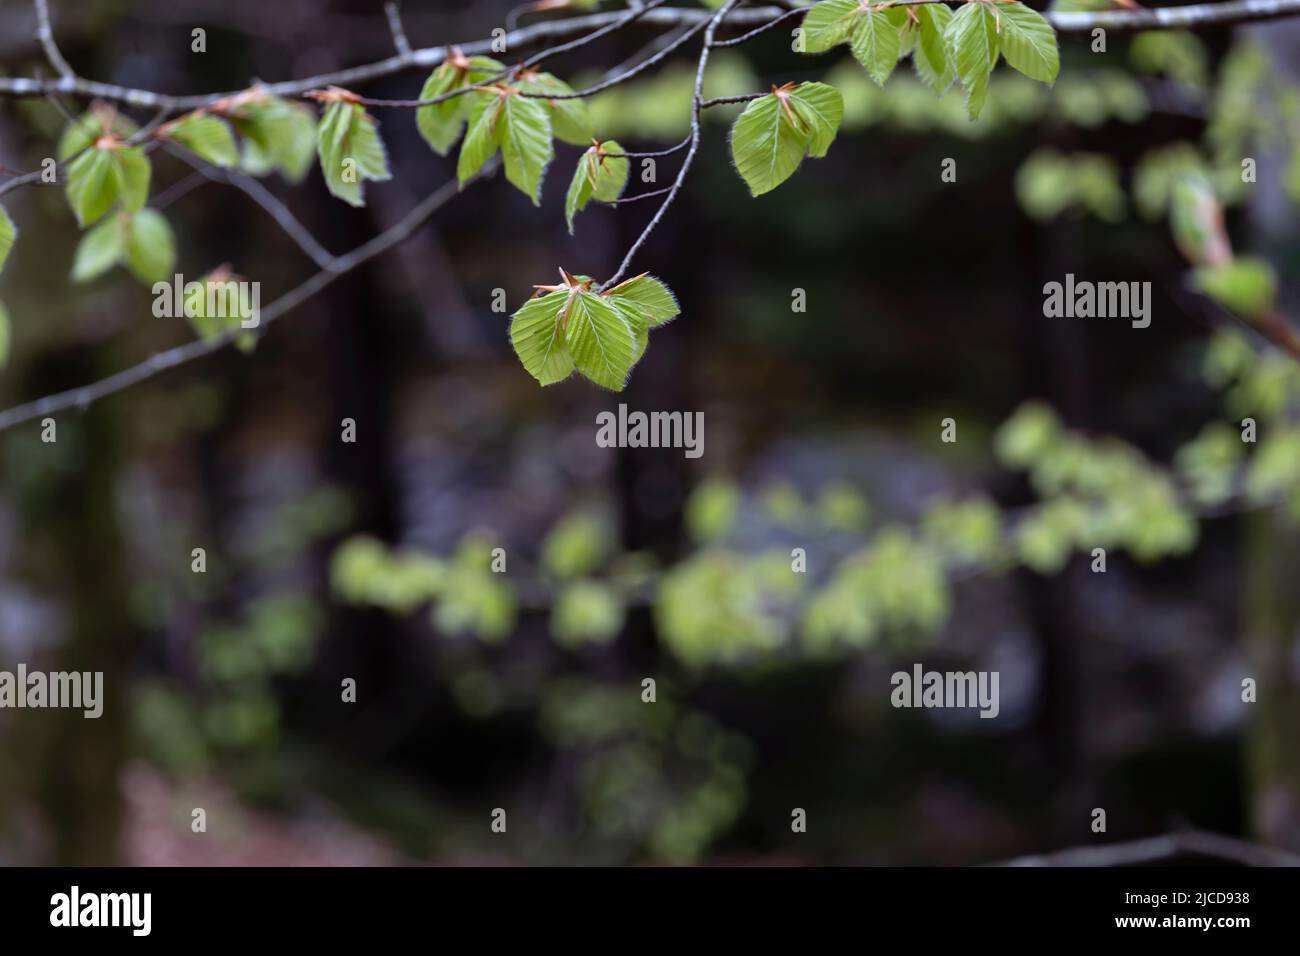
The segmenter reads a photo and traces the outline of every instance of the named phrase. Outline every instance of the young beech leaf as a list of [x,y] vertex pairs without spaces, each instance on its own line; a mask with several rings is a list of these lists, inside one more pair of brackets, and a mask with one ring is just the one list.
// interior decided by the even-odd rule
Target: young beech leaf
[[516,93],[505,97],[501,148],[507,180],[531,198],[535,205],[540,205],[541,187],[545,170],[555,155],[552,140],[551,119],[541,101],[520,96]]
[[111,136],[124,142],[138,131],[138,126],[129,118],[118,113],[111,104],[97,102],[90,110],[74,121],[65,129],[60,139],[56,152],[59,162],[63,162],[87,148],[103,137]]
[[[836,133],[843,107],[839,92],[824,84],[790,84],[751,102],[734,124],[731,134],[732,158],[754,197],[771,191],[791,176],[807,153],[822,157]],[[810,88],[796,101],[796,96],[805,86]]]
[[163,135],[215,166],[226,168],[236,166],[239,160],[238,148],[229,125],[224,121],[212,115],[192,114],[161,130]]
[[98,221],[118,200],[129,211],[135,211],[143,207],[148,195],[150,179],[150,163],[141,150],[110,143],[87,150],[69,165],[67,195],[72,209],[82,228]]
[[562,315],[562,324],[567,348],[576,368],[597,385],[620,392],[625,385],[632,366],[636,361],[638,348],[634,326],[626,312],[597,294],[587,291],[580,291],[572,296]]
[[591,198],[608,204],[620,198],[627,183],[629,172],[629,160],[621,155],[624,151],[621,145],[614,140],[592,145],[580,158],[566,198],[565,214],[570,233],[574,233],[574,219],[577,212],[585,208]]
[[330,193],[357,207],[365,205],[363,184],[365,180],[384,181],[391,178],[384,148],[376,129],[376,124],[361,104],[345,100],[336,100],[329,103],[318,131],[318,149],[322,171]]
[[500,146],[503,129],[504,94],[493,92],[482,94],[467,94],[473,99],[466,135],[459,154],[457,173],[461,188],[479,171]]
[[125,263],[132,273],[140,282],[151,285],[171,278],[175,264],[175,240],[172,230],[163,215],[154,209],[146,208],[134,214],[127,225],[125,249]]
[[250,353],[256,347],[256,331],[241,329],[242,317],[232,303],[241,303],[240,279],[225,266],[210,273],[191,286],[187,282],[183,302],[184,312],[192,327],[203,341],[209,342],[235,331],[234,344],[241,352]]
[[739,173],[755,197],[771,191],[791,176],[799,166],[806,151],[806,138],[796,126],[788,111],[775,94],[769,94],[750,103],[733,125],[730,138],[732,157]]
[[899,12],[905,17],[907,12],[897,8],[893,10],[868,10],[860,12],[853,22],[849,43],[853,55],[878,85],[883,85],[895,68],[901,52],[900,25]]
[[817,53],[826,51],[848,39],[855,20],[861,9],[859,0],[823,0],[809,9],[802,22],[802,27],[800,52]]
[[1277,286],[1277,278],[1272,266],[1262,260],[1241,256],[1218,265],[1198,268],[1192,272],[1192,285],[1198,291],[1214,299],[1233,312],[1251,321],[1266,317],[1274,308]]
[[122,147],[111,150],[113,175],[119,200],[125,210],[135,212],[143,208],[148,198],[151,175],[151,167],[149,161],[141,148],[131,148]]
[[256,88],[221,106],[222,111],[243,138],[242,170],[254,176],[264,176],[278,170],[291,182],[299,182],[305,177],[317,152],[317,123],[315,113],[309,105],[274,97]]
[[996,63],[999,53],[999,38],[995,17],[990,4],[985,2],[971,2],[962,6],[951,18],[945,31],[945,38],[951,63],[967,94],[967,109],[971,119],[977,118],[986,100],[990,74]]
[[171,229],[163,216],[155,210],[146,208],[134,213],[118,212],[89,231],[80,242],[75,257],[72,277],[75,282],[89,282],[117,265],[125,265],[140,282],[151,284],[171,278],[175,263],[175,240]]
[[606,291],[604,295],[625,307],[630,306],[643,317],[647,325],[652,327],[661,325],[680,315],[680,308],[675,297],[665,284],[648,274],[643,274],[632,279],[627,280]]
[[[585,102],[582,98],[541,99],[550,114],[551,125],[555,138],[574,145],[585,145],[591,142],[594,135],[594,125]],[[523,92],[531,94],[564,95],[575,92],[568,84],[549,73],[525,70],[517,78],[518,88]]]
[[1018,1],[998,5],[995,9],[1002,56],[1010,66],[1030,78],[1052,85],[1059,71],[1059,56],[1056,35],[1046,18]]
[[475,175],[499,148],[502,154],[507,179],[539,206],[542,181],[546,168],[554,157],[550,116],[542,101],[520,96],[518,88],[497,86],[483,94],[469,94],[476,97],[458,162],[458,178],[462,186]]
[[512,344],[526,370],[545,386],[565,379],[576,369],[596,384],[618,391],[623,388],[630,370],[645,351],[650,328],[665,323],[680,313],[675,298],[663,283],[645,274],[626,281],[603,293],[595,292],[591,278],[571,275],[562,271],[563,283],[557,286],[538,286],[538,293],[513,315],[510,332]]
[[808,154],[814,158],[824,158],[837,134],[843,114],[843,98],[837,89],[824,83],[803,83],[790,90],[788,94],[790,105],[809,134]]
[[913,8],[918,20],[909,31],[917,35],[912,56],[915,71],[922,82],[936,92],[941,93],[949,87],[956,76],[949,60],[944,34],[952,15],[951,9],[941,4],[926,4]]
[[126,214],[118,213],[88,231],[81,240],[76,251],[71,277],[75,283],[88,282],[107,272],[122,260],[127,245],[127,223],[129,218]]
[[[507,67],[487,57],[466,57],[459,50],[453,49],[446,60],[435,69],[426,82],[420,94],[420,100],[433,99],[463,88],[475,86],[504,73]],[[447,156],[460,134],[470,113],[472,103],[470,95],[462,94],[432,105],[418,108],[416,112],[417,127],[424,138],[439,155]]]
[[0,271],[2,271],[15,241],[17,233],[16,228],[4,208],[0,206]]
[[565,344],[560,323],[560,314],[567,304],[570,291],[560,289],[531,299],[513,315],[510,331],[512,345],[524,368],[544,386],[566,380],[572,373],[575,367]]

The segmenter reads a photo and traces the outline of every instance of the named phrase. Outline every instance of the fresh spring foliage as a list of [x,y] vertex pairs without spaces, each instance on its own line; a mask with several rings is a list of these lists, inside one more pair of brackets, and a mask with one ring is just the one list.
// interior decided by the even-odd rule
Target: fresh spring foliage
[[445,96],[449,97],[441,102],[417,108],[416,114],[417,126],[421,134],[435,152],[445,157],[460,137],[470,113],[473,101],[469,95],[450,95],[457,91],[480,85],[507,72],[505,65],[486,57],[467,57],[454,47],[446,60],[430,75],[420,93],[420,100],[430,100]]
[[159,133],[213,165],[222,168],[235,167],[239,162],[239,151],[231,128],[225,121],[217,117],[200,113],[192,113],[171,124],[167,124],[160,128]]
[[16,239],[17,233],[11,218],[2,206],[0,206],[0,271],[3,271],[4,266]]
[[84,228],[97,222],[117,204],[125,211],[133,214],[143,208],[148,197],[151,174],[150,163],[141,148],[128,146],[111,136],[104,136],[70,163],[68,170],[67,198],[78,223]]
[[802,52],[820,53],[844,43],[875,82],[884,85],[901,57],[911,53],[917,75],[928,86],[940,93],[956,79],[966,91],[969,116],[976,119],[986,102],[990,76],[999,58],[1030,78],[1052,85],[1060,68],[1055,32],[1045,18],[1025,5],[1011,0],[969,0],[955,12],[938,2],[905,7],[865,3],[854,0],[824,0],[812,7],[803,22]]
[[185,291],[183,303],[186,317],[201,339],[209,342],[234,331],[234,345],[246,354],[254,350],[256,343],[256,333],[241,327],[242,302],[239,297],[243,294],[240,277],[223,267],[205,276],[192,288]]
[[318,151],[321,168],[327,187],[332,194],[353,206],[364,206],[364,181],[384,181],[391,178],[385,149],[376,129],[376,122],[352,94],[342,90],[329,90],[319,96],[326,105],[318,130]]
[[124,265],[140,281],[148,285],[170,279],[175,261],[175,242],[173,233],[165,218],[154,209],[143,208],[135,212],[121,211],[109,217],[88,231],[78,244],[71,277],[77,282],[89,282],[117,265]]
[[551,115],[541,101],[523,96],[518,86],[498,85],[483,93],[474,94],[465,137],[458,160],[457,175],[462,186],[479,173],[490,158],[498,152],[502,155],[507,179],[535,203],[540,206],[542,181],[547,168],[554,157]]
[[843,114],[843,101],[839,91],[823,83],[792,83],[772,90],[770,94],[752,101],[736,122],[731,133],[731,152],[738,171],[755,197],[773,190],[794,173],[806,155],[818,158],[825,156],[837,133]]
[[226,118],[242,140],[242,170],[250,175],[262,177],[277,171],[291,182],[298,183],[306,176],[317,153],[317,119],[310,106],[272,96],[257,86],[229,101],[218,104],[210,111]]
[[618,142],[612,140],[601,143],[596,141],[580,159],[566,197],[565,215],[570,234],[574,233],[574,221],[576,213],[584,209],[591,200],[606,203],[616,202],[621,196],[627,184],[629,173],[629,160],[623,155],[624,150]]
[[538,286],[536,295],[513,315],[510,330],[511,343],[525,369],[544,386],[568,379],[575,369],[597,385],[616,391],[623,389],[632,368],[645,352],[650,330],[676,317],[680,311],[674,296],[662,282],[647,275],[637,276],[601,293],[589,277],[571,275],[561,269],[562,283],[555,286]]

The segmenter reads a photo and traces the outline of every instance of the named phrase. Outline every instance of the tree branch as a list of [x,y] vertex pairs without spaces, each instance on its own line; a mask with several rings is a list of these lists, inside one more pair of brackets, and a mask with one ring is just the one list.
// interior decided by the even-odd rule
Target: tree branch
[[741,0],[726,0],[722,7],[713,15],[706,28],[697,67],[692,101],[691,132],[687,154],[664,201],[628,251],[615,274],[600,287],[602,291],[616,285],[627,272],[635,256],[670,208],[685,181],[699,148],[702,136],[703,83],[717,29],[726,17]]
[[1257,845],[1234,838],[1198,830],[1189,830],[1127,842],[1069,848],[1044,854],[1019,857],[990,865],[1010,867],[1113,867],[1155,862],[1182,855],[1204,856],[1237,863],[1246,866],[1300,866],[1300,856],[1280,849]]
[[288,208],[258,180],[233,170],[223,170],[196,158],[183,149],[172,146],[164,146],[167,152],[188,165],[198,173],[210,181],[228,184],[241,191],[256,203],[274,219],[281,229],[313,262],[320,270],[337,271],[338,259],[324,248],[311,232],[296,219]]
[[385,13],[394,42],[394,46],[399,56],[408,57],[413,53],[402,24],[399,8],[397,3],[390,0],[384,4]]
[[37,23],[37,31],[36,35],[51,65],[61,77],[71,77],[75,76],[74,72],[62,55],[54,39],[48,6],[48,0],[34,0]]
[[[157,354],[138,364],[92,384],[52,395],[0,412],[0,432],[28,421],[71,409],[83,410],[95,402],[172,369],[218,351],[234,341],[243,330],[233,329],[211,340],[198,339]],[[414,207],[398,223],[345,255],[336,257],[333,269],[320,271],[260,311],[259,335],[272,323],[318,294],[339,278],[375,258],[404,241],[459,192],[458,184],[452,180],[436,190]],[[475,179],[493,175],[500,163],[494,157]]]
[[[1058,32],[1065,35],[1086,34],[1098,27],[1118,32],[1158,29],[1191,29],[1300,15],[1300,0],[1229,0],[1223,3],[1136,10],[1121,10],[1091,13],[1048,13],[1044,15]],[[131,106],[179,111],[204,107],[223,97],[236,95],[240,90],[189,96],[176,96],[62,75],[59,79],[0,78],[0,97],[42,96],[54,93],[104,99]],[[270,94],[292,98],[331,85],[347,87],[414,69],[434,68],[446,58],[447,46],[419,48],[380,61],[317,76],[265,85]],[[507,48],[527,47],[549,40],[601,29],[628,17],[628,11],[613,11],[537,23],[505,34]],[[687,8],[635,9],[636,21],[647,26],[671,27],[698,23],[711,17],[711,11]],[[728,20],[738,26],[757,26],[781,20],[794,13],[788,5],[735,10]],[[493,53],[493,39],[458,44],[467,55]]]

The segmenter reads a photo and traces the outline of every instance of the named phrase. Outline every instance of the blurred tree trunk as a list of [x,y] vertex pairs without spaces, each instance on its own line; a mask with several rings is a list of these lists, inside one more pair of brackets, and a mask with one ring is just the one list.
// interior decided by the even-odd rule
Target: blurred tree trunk
[[[40,752],[37,801],[52,827],[54,862],[59,865],[119,865],[118,842],[121,812],[120,775],[125,756],[131,627],[127,603],[129,582],[124,570],[127,563],[119,531],[116,494],[118,437],[110,403],[94,408],[78,423],[65,416],[58,423],[58,442],[74,441],[75,461],[53,497],[53,506],[37,519],[49,529],[57,548],[59,581],[72,603],[71,635],[59,654],[57,669],[76,672],[103,671],[101,717],[88,720],[81,709],[52,709],[41,713],[41,719],[49,721],[49,733]],[[188,554],[175,557],[188,562]]]
[[1251,705],[1246,742],[1252,824],[1255,835],[1268,844],[1300,850],[1300,681],[1296,679],[1294,663],[1294,636],[1300,623],[1300,589],[1295,586],[1294,572],[1300,565],[1300,534],[1270,509],[1247,516],[1243,567],[1243,639],[1250,663],[1245,675],[1257,680],[1257,702]]
[[[1268,844],[1300,850],[1300,678],[1296,673],[1297,631],[1300,626],[1300,592],[1293,577],[1300,562],[1300,532],[1278,509],[1253,513],[1244,520],[1242,631],[1249,669],[1245,675],[1256,679],[1258,702],[1251,705],[1246,741],[1251,825],[1257,837]],[[1288,156],[1275,148],[1258,156],[1259,182],[1252,188],[1248,214],[1251,242],[1237,242],[1239,254],[1260,251],[1249,246],[1262,245],[1281,251],[1291,246],[1297,238],[1294,209],[1285,193],[1282,178]],[[1289,83],[1300,83],[1300,23],[1279,21],[1239,30],[1266,51],[1277,74]],[[1282,311],[1294,322],[1300,314],[1300,301],[1282,301]],[[1280,264],[1285,259],[1263,253]]]

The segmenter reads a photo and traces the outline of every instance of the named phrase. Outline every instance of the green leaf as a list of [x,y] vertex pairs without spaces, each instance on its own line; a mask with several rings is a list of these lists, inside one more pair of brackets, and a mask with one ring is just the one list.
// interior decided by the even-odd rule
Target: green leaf
[[84,153],[71,163],[68,169],[67,197],[78,222],[83,228],[100,219],[115,203],[117,194],[113,170],[113,162],[109,150],[95,148]]
[[1048,22],[1042,15],[1019,2],[998,5],[994,12],[998,22],[1001,54],[1008,64],[1026,76],[1049,85],[1053,84],[1059,72],[1059,56],[1056,34]]
[[636,337],[631,323],[623,312],[598,295],[585,291],[578,291],[572,295],[561,319],[568,351],[577,369],[595,383],[615,391],[621,391],[626,383],[629,372],[636,359]]
[[126,211],[135,212],[143,208],[148,198],[151,175],[151,167],[148,159],[140,147],[120,147],[110,151],[112,162],[113,175],[119,200]]
[[918,34],[913,55],[913,62],[916,73],[923,83],[937,92],[942,92],[948,88],[956,76],[949,59],[944,33],[952,17],[951,9],[941,4],[926,4],[914,8],[919,22],[913,28]]
[[215,166],[227,168],[237,165],[239,161],[239,151],[230,127],[225,121],[214,116],[196,114],[183,119],[165,130],[167,137]]
[[512,316],[510,336],[513,347],[525,369],[544,386],[568,379],[574,369],[561,328],[560,315],[569,299],[569,292],[562,289],[532,298]]
[[[460,135],[471,109],[471,94],[463,94],[436,104],[418,108],[416,114],[417,126],[422,136],[439,155],[446,156]],[[450,59],[441,64],[429,77],[420,93],[420,99],[425,100],[445,95],[458,89],[475,86],[506,71],[505,65],[484,57],[475,57],[468,60]]]
[[64,130],[57,147],[57,159],[62,163],[91,146],[101,137],[112,136],[119,140],[127,140],[138,131],[138,126],[129,118],[118,113],[113,107],[98,104],[72,123]]
[[314,111],[306,104],[286,100],[255,91],[248,99],[231,107],[226,115],[243,138],[242,168],[251,175],[263,176],[277,170],[292,182],[299,182],[305,177],[317,152],[317,123]]
[[807,136],[795,126],[777,95],[769,94],[751,102],[733,125],[730,141],[733,161],[754,197],[776,188],[797,170],[807,150]]
[[607,584],[585,580],[572,583],[560,590],[552,611],[549,628],[556,641],[562,646],[572,648],[588,643],[605,644],[612,640],[622,628],[625,614],[623,601],[616,591]]
[[585,208],[593,193],[593,186],[595,175],[591,168],[596,161],[590,152],[581,157],[566,195],[565,208],[566,223],[570,234],[574,234],[574,220],[577,213]]
[[689,495],[684,510],[684,518],[687,530],[693,540],[702,543],[716,542],[727,536],[733,527],[741,502],[740,489],[731,481],[712,477],[696,487]]
[[242,328],[243,317],[240,312],[244,306],[244,292],[239,278],[224,268],[208,274],[192,286],[187,282],[184,294],[184,315],[203,341],[212,342],[231,332],[235,332],[234,345],[246,354],[252,352],[257,342],[256,330]]
[[580,158],[566,197],[566,219],[570,233],[574,232],[574,217],[592,199],[610,204],[620,198],[628,180],[629,160],[621,154],[625,151],[618,142],[610,140],[592,147]]
[[376,123],[360,104],[341,101],[330,103],[318,132],[318,147],[322,169],[329,192],[353,206],[364,206],[364,181],[383,181],[391,178],[385,151],[376,129]]
[[802,22],[800,53],[818,53],[828,50],[848,39],[860,8],[858,0],[823,0],[809,9]]
[[176,258],[174,234],[163,215],[154,209],[144,208],[132,217],[127,229],[126,244],[126,262],[132,273],[143,283],[151,285],[172,278]]
[[548,165],[555,155],[552,140],[551,119],[541,102],[514,94],[505,97],[503,126],[501,137],[501,148],[507,180],[531,198],[535,206],[540,204],[542,179]]
[[945,35],[950,58],[956,73],[967,93],[967,108],[971,119],[977,118],[986,100],[990,74],[996,63],[999,53],[999,41],[994,17],[987,2],[971,2],[964,5],[950,20]]
[[1264,317],[1272,311],[1276,297],[1277,279],[1273,268],[1266,262],[1254,258],[1240,257],[1220,265],[1195,269],[1192,274],[1193,287],[1244,318],[1254,320]]
[[802,83],[789,92],[789,103],[809,134],[808,154],[815,158],[824,157],[835,138],[843,115],[843,98],[837,89],[824,83]]
[[560,580],[570,580],[596,571],[607,559],[610,548],[611,529],[598,513],[581,510],[568,514],[555,524],[545,537],[539,551],[540,565],[547,575]]
[[883,85],[893,71],[899,58],[901,48],[900,29],[885,10],[871,10],[860,14],[854,22],[850,38],[850,47],[854,56],[877,84]]
[[79,283],[90,281],[102,275],[123,260],[126,251],[129,216],[118,214],[106,220],[86,233],[81,240],[76,251],[72,273],[72,280]]
[[[548,111],[554,136],[563,142],[575,145],[589,145],[593,139],[595,127],[586,104],[582,98],[540,99]],[[524,92],[534,94],[565,95],[575,92],[570,85],[549,73],[527,71],[518,78],[518,88]]]
[[502,121],[505,95],[500,93],[480,95],[469,94],[474,100],[468,122],[468,127],[458,160],[457,174],[461,188],[477,174],[500,146],[504,125]]
[[680,308],[674,295],[663,282],[647,274],[630,279],[606,291],[604,295],[621,303],[632,306],[646,321],[648,325],[653,326],[664,324],[680,314]]
[[2,270],[16,239],[16,228],[4,208],[0,205],[0,272]]

